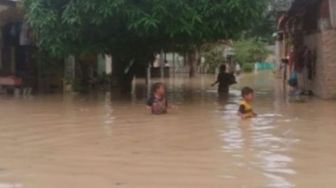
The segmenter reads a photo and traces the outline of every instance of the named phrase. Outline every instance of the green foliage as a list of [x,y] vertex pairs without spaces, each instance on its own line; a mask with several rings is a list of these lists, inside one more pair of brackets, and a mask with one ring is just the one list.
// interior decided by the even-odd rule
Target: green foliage
[[234,43],[235,57],[235,58],[240,64],[253,63],[266,59],[270,52],[266,49],[266,44],[260,41],[259,41],[255,38],[250,38],[248,39],[243,39],[239,40]]
[[243,64],[242,68],[243,72],[252,72],[254,69],[254,64],[253,63],[247,64],[248,63],[244,64]]
[[111,53],[115,56],[120,56],[121,59],[131,59],[140,57],[149,59],[153,53],[164,49],[172,51],[178,48],[183,50],[197,46],[205,42],[219,39],[236,37],[239,32],[248,28],[253,24],[255,20],[259,19],[266,5],[266,0],[178,0],[66,0],[24,0],[24,5],[28,20],[35,32],[39,47],[46,50],[54,55],[63,56],[71,54],[79,54],[84,52]]
[[277,15],[278,17],[280,12],[286,12],[290,7],[293,0],[269,0],[268,3],[268,8],[263,11],[261,16],[260,19],[256,20],[255,21],[253,25],[249,29],[242,33],[243,38],[244,37],[248,37],[249,38],[254,37],[258,38],[258,39],[270,44],[274,42],[274,39],[273,34],[276,32],[277,28]]
[[216,43],[211,43],[204,45],[202,48],[202,54],[201,54],[205,59],[205,65],[206,63],[208,67],[209,65],[209,71],[210,73],[214,73],[218,66],[225,63],[225,58],[223,54],[224,50],[224,45]]
[[250,38],[254,37],[261,41],[271,44],[274,43],[274,39],[273,35],[276,30],[276,19],[275,12],[269,12],[261,17],[259,20],[256,20],[254,25],[249,29],[247,31],[243,32],[242,36],[245,38]]

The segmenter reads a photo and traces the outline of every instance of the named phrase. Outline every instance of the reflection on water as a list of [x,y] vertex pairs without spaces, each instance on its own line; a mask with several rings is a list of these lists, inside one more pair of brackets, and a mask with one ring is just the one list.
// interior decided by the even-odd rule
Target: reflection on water
[[[284,137],[277,132],[278,127],[277,120],[284,118],[282,114],[274,112],[274,109],[267,109],[267,113],[261,114],[256,118],[251,120],[242,120],[234,115],[237,111],[237,106],[239,103],[240,98],[235,91],[236,96],[230,98],[230,102],[227,104],[223,113],[223,120],[230,123],[223,126],[223,129],[219,131],[224,145],[223,147],[224,151],[232,156],[232,162],[238,170],[235,170],[236,174],[231,174],[230,177],[235,177],[239,179],[242,173],[246,173],[246,182],[250,181],[249,179],[259,174],[259,178],[263,178],[265,182],[261,185],[250,185],[246,184],[245,187],[269,187],[290,188],[296,186],[286,177],[296,175],[296,171],[290,166],[294,159],[286,153],[291,149],[291,145],[295,143],[295,141]],[[260,102],[263,103],[266,101],[260,101],[259,98],[265,100],[271,97],[268,85],[268,83],[264,81],[268,79],[259,79],[255,83],[245,83],[256,87],[257,100],[255,106],[256,110],[258,110]],[[269,101],[266,105],[271,107],[273,101]]]
[[[0,188],[71,188],[75,187],[88,188],[96,187],[103,188],[120,187],[133,188],[169,188],[173,187],[186,188],[221,187],[254,188],[297,188],[336,187],[336,162],[334,144],[336,131],[334,114],[336,107],[335,102],[312,99],[306,103],[287,103],[281,95],[270,72],[257,75],[245,75],[240,78],[240,84],[233,88],[229,97],[217,98],[216,89],[209,86],[215,76],[204,76],[193,79],[181,77],[165,81],[169,90],[169,101],[178,106],[167,115],[161,116],[151,116],[143,105],[147,89],[144,85],[144,81],[140,80],[135,84],[134,95],[127,97],[116,96],[110,93],[102,93],[85,96],[40,96],[29,99],[16,99],[3,96],[0,100]],[[237,110],[240,99],[240,87],[248,85],[256,89],[255,110],[259,113],[259,117],[251,120],[241,120],[237,115]]]

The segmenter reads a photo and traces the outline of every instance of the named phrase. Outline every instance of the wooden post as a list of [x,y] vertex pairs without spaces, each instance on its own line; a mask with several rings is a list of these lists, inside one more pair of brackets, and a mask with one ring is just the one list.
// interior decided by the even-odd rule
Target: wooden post
[[189,70],[189,77],[192,78],[195,76],[195,72],[196,56],[196,50],[194,50],[188,54],[188,58]]
[[74,89],[75,77],[75,58],[74,56],[70,56],[65,59],[64,77],[64,91],[68,92],[73,90]]
[[173,77],[175,77],[175,72],[176,64],[175,66],[176,60],[176,54],[177,53],[173,52],[173,67],[172,65],[173,71]]
[[16,57],[15,53],[16,55],[16,51],[15,47],[11,47],[10,50],[10,57],[11,55],[10,60],[11,58],[10,67],[11,65],[10,70],[13,75],[16,75]]
[[150,96],[151,88],[151,63],[148,63],[147,72],[146,78],[147,92],[147,96]]
[[331,24],[333,28],[336,28],[336,1],[334,0],[329,0],[329,6],[330,14],[330,18]]
[[165,51],[161,50],[160,57],[160,74],[162,80],[165,76],[164,73],[164,52]]

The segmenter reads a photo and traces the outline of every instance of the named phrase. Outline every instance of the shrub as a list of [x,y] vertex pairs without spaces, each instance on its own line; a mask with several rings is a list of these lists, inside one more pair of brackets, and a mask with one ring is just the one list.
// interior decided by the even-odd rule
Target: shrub
[[244,72],[253,72],[254,68],[254,64],[252,63],[245,63],[247,64],[243,64],[242,69]]
[[255,63],[255,62],[264,60],[268,56],[270,52],[266,49],[266,44],[260,41],[259,41],[255,38],[250,38],[248,39],[243,39],[239,40],[234,43],[235,57],[236,60],[240,63],[245,64],[250,62]]

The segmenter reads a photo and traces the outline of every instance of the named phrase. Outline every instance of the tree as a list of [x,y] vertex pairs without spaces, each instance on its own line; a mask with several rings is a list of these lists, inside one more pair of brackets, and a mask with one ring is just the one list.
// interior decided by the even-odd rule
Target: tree
[[34,0],[25,0],[24,5],[28,20],[36,35],[39,47],[57,56],[77,55],[82,53],[91,52],[113,54],[114,62],[114,73],[119,80],[123,78],[125,68],[132,59],[137,63],[146,63],[153,58],[153,53],[163,50],[168,51],[191,51],[205,42],[235,37],[241,31],[250,27],[261,15],[266,5],[266,0],[147,0]]
[[234,44],[235,58],[240,64],[253,63],[264,60],[268,56],[270,52],[266,49],[266,44],[260,41],[255,38],[251,38],[247,39],[242,39],[235,42]]
[[226,59],[224,56],[225,45],[217,42],[218,43],[214,43],[204,44],[202,47],[202,55],[205,59],[205,63],[208,68],[208,72],[211,73],[215,73],[215,72],[219,65],[224,64],[226,60]]
[[289,9],[291,5],[294,0],[270,0],[267,4],[267,9],[264,10],[262,14],[260,19],[255,21],[252,27],[245,32],[243,32],[243,37],[250,37],[248,38],[257,37],[259,41],[260,40],[261,40],[268,43],[274,43],[274,39],[273,35],[275,31],[276,33],[277,27],[277,18],[281,13],[285,12]]

